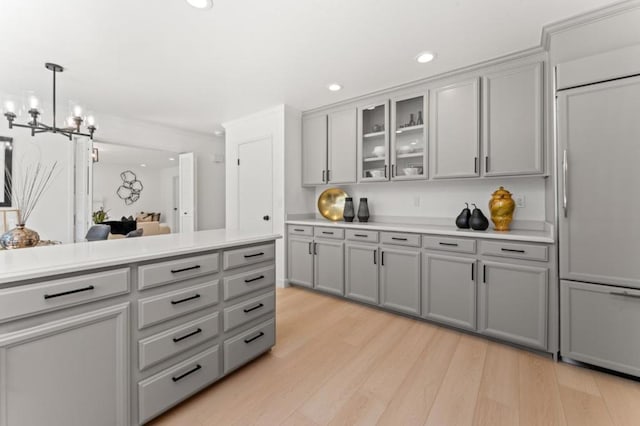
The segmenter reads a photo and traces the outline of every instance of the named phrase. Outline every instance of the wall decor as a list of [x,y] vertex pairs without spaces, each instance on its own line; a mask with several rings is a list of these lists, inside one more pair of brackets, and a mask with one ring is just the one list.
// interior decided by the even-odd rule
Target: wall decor
[[339,221],[343,220],[344,207],[346,199],[349,195],[346,192],[339,188],[330,188],[322,192],[318,199],[317,207],[321,215],[325,218],[332,221]]
[[136,174],[130,170],[126,170],[120,174],[120,178],[121,178],[123,182],[121,186],[117,189],[116,193],[119,197],[125,201],[125,205],[131,205],[140,199],[140,194],[144,188],[140,180],[138,180]]
[[0,192],[0,207],[10,207],[12,204],[12,189],[11,185],[12,165],[13,139],[8,137],[0,136],[0,171],[3,183],[3,191]]

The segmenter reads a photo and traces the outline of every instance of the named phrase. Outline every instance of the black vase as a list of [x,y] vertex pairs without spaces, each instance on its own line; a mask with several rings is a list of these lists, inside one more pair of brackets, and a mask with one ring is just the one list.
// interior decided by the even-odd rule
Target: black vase
[[354,208],[353,199],[352,197],[346,197],[345,200],[344,208],[343,213],[343,217],[345,222],[353,222],[355,216],[355,212]]
[[472,204],[474,207],[469,223],[470,223],[471,229],[481,231],[483,231],[487,229],[489,225],[489,222],[480,209],[478,209],[476,205]]
[[368,202],[367,198],[360,198],[359,206],[357,215],[359,222],[367,222],[369,218],[369,213]]

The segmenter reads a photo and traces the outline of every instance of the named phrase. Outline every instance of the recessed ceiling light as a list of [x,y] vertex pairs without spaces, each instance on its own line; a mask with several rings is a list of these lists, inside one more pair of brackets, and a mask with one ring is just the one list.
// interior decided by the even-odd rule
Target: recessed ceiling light
[[213,0],[186,0],[188,4],[195,8],[202,9],[207,9],[212,8],[213,4]]
[[422,52],[416,56],[416,61],[419,63],[427,63],[431,61],[435,58],[435,54],[430,52]]
[[334,92],[338,91],[342,89],[342,87],[341,85],[336,83],[332,83],[327,86],[329,90]]
[[146,167],[147,165],[143,163],[144,164],[140,164],[141,167]]
[[175,161],[175,158],[171,157],[170,156],[169,161]]
[[225,134],[225,131],[223,130],[215,130],[214,133],[215,136],[221,136]]

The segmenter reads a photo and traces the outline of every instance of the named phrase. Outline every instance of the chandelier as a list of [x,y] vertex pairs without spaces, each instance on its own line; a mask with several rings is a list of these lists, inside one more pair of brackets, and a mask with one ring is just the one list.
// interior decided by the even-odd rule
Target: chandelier
[[[74,106],[71,114],[67,121],[67,127],[56,127],[56,74],[65,71],[62,66],[52,63],[45,63],[45,68],[53,72],[53,106],[52,111],[53,119],[51,127],[39,121],[39,117],[42,112],[38,107],[38,99],[34,96],[29,96],[28,101],[28,113],[31,119],[28,123],[20,124],[15,122],[17,116],[17,103],[9,99],[5,101],[3,107],[4,115],[8,121],[10,130],[14,127],[27,128],[31,130],[31,135],[48,132],[60,134],[72,140],[72,136],[86,136],[92,139],[97,128],[95,124],[95,118],[91,115],[85,117],[82,114],[82,109],[79,105]],[[86,133],[81,131],[81,126],[86,120]]]

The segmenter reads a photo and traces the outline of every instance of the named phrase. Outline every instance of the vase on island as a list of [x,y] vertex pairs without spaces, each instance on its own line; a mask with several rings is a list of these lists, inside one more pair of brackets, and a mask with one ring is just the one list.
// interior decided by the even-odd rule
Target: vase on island
[[35,231],[25,227],[24,223],[19,225],[3,234],[0,238],[0,246],[6,250],[32,247],[38,245],[40,238],[39,234]]

